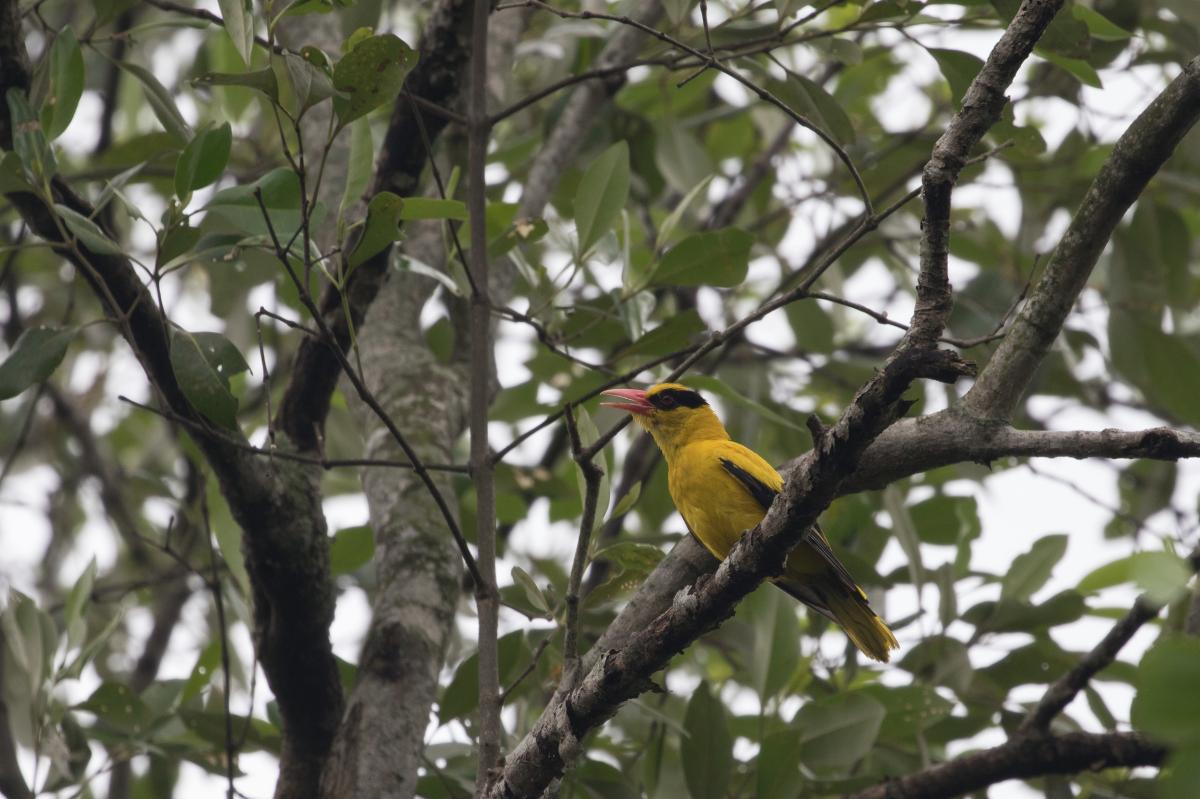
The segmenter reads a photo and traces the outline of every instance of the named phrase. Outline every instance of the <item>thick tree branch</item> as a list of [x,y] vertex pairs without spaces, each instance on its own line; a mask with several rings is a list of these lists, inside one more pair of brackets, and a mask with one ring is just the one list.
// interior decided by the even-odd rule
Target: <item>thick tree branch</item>
[[1173,152],[1179,142],[1200,117],[1200,57],[1185,65],[1182,72],[1135,120],[1117,142],[1112,153],[1089,188],[1068,229],[1056,249],[1042,279],[963,402],[970,411],[983,417],[1009,418],[1030,383],[1036,369],[1059,334],[1066,319],[1120,219]]
[[986,464],[1005,457],[1089,458],[1175,460],[1200,456],[1200,434],[1163,427],[1134,431],[1109,429],[1098,431],[1051,431],[1019,430],[1002,423],[970,416],[960,408],[954,408],[922,418],[903,420],[887,430],[869,448],[858,469],[845,486],[846,493],[881,488],[898,479],[946,465],[968,462]]
[[[294,464],[276,463],[274,470],[264,470],[260,461],[227,442],[227,433],[221,436],[198,435],[196,440],[219,481],[231,511],[246,535],[247,563],[254,593],[255,631],[264,668],[277,699],[284,724],[284,738],[277,794],[298,797],[312,796],[342,708],[341,687],[328,636],[334,602],[328,563],[328,539],[316,484]],[[172,412],[203,430],[209,424],[193,409],[177,383],[169,358],[169,326],[125,256],[94,252],[75,239],[65,237],[65,227],[52,207],[34,193],[19,191],[7,195],[33,232],[59,247],[92,288],[108,314],[116,321],[159,396]],[[0,64],[20,63],[24,56],[14,0],[0,1]],[[53,201],[92,219],[94,209],[57,178],[52,184]],[[0,69],[0,96],[11,87],[26,90],[28,74],[20,69]],[[0,111],[0,146],[11,147],[10,121],[6,103]]]
[[951,197],[953,187],[972,150],[998,119],[1007,102],[1005,94],[1018,69],[1029,55],[1042,33],[1062,6],[1064,0],[1025,0],[963,97],[961,108],[936,143],[922,176],[922,193],[925,211],[916,306],[910,329],[899,349],[907,348],[906,342],[934,342],[940,337],[951,308],[951,298],[948,273]]
[[967,754],[915,774],[885,782],[851,795],[847,799],[949,799],[1010,779],[1025,779],[1055,774],[1074,774],[1081,771],[1161,765],[1168,751],[1137,733],[1097,733],[1073,732],[1060,735],[1041,735],[1020,737],[997,747]]

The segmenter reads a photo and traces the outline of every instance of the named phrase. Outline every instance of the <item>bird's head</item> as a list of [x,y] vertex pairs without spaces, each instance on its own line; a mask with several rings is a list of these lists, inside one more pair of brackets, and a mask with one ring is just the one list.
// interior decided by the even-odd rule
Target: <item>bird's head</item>
[[614,389],[603,392],[603,396],[619,400],[600,404],[629,412],[637,422],[651,434],[668,458],[679,447],[696,439],[729,438],[723,426],[704,398],[695,390],[678,383],[661,383],[647,390],[633,389]]

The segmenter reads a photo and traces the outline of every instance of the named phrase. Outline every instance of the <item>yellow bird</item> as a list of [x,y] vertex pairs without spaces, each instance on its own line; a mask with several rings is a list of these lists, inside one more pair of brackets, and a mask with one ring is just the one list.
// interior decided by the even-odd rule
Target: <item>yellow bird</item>
[[[604,395],[621,401],[601,404],[626,411],[653,437],[668,463],[669,493],[690,531],[717,559],[724,559],[741,535],[759,523],[784,484],[777,471],[757,453],[731,439],[722,423],[698,392],[680,384],[663,383],[646,390],[620,389],[605,391]],[[841,625],[857,648],[876,661],[888,662],[890,650],[899,646],[892,632],[869,606],[867,597],[835,555],[819,527],[789,554],[783,574],[773,580],[779,587],[808,606]]]

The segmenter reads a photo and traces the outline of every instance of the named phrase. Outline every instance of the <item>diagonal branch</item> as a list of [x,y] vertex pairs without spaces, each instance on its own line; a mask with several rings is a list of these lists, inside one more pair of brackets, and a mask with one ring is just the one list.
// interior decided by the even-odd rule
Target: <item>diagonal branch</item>
[[1187,63],[1178,77],[1142,112],[1119,139],[1110,156],[1093,181],[1032,295],[963,402],[969,411],[984,417],[1009,418],[1027,389],[1035,371],[1053,343],[1120,219],[1171,155],[1181,139],[1200,118],[1200,56]]
[[[1163,607],[1163,603],[1154,601],[1145,594],[1137,598],[1129,612],[1111,628],[1104,638],[1073,668],[1052,685],[1017,730],[1016,736],[1031,735],[1047,731],[1054,718],[1066,708],[1079,692],[1086,686],[1093,676],[1113,662],[1123,647],[1145,623],[1156,617]],[[1191,553],[1189,560],[1193,571],[1200,569],[1200,547]]]

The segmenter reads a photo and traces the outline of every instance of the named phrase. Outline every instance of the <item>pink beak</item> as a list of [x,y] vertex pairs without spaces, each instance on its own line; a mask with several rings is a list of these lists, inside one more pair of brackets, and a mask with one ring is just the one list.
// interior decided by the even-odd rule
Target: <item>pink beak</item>
[[602,392],[602,396],[617,398],[623,402],[601,402],[601,406],[623,410],[636,415],[649,416],[656,408],[646,400],[646,391],[635,389],[612,389]]

